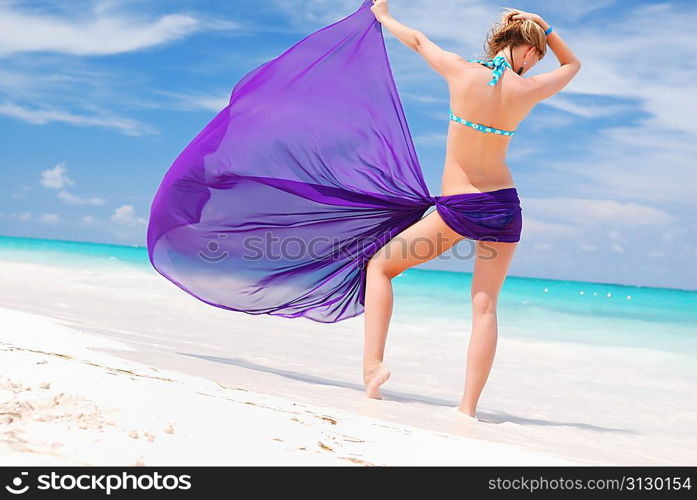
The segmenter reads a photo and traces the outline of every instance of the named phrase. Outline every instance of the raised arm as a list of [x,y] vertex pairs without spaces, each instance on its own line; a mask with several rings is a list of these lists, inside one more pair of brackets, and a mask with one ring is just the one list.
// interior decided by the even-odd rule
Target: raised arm
[[373,5],[371,9],[378,21],[395,36],[398,40],[411,49],[420,54],[433,69],[447,79],[457,71],[465,60],[457,54],[443,49],[427,37],[421,32],[405,25],[398,21],[389,14],[387,0],[373,0]]
[[[562,39],[558,32],[554,30],[548,35],[547,40],[549,47],[554,53],[560,63],[560,67],[549,72],[540,74],[526,79],[529,86],[529,91],[536,101],[540,101],[549,97],[555,94],[564,88],[574,77],[580,69],[581,63]],[[518,10],[518,14],[513,15],[511,19],[520,19],[525,18],[530,19],[536,22],[545,30],[549,29],[549,24],[543,20],[541,16],[527,12]]]

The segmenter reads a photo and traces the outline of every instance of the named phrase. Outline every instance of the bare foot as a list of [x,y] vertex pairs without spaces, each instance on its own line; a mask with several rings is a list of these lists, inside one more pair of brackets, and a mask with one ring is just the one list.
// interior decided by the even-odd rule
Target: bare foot
[[457,408],[457,411],[459,415],[468,418],[466,419],[470,419],[473,421],[480,421],[476,417],[474,413],[475,412],[471,412],[465,411],[461,408]]
[[381,362],[377,362],[373,367],[367,370],[364,370],[364,381],[366,397],[374,399],[382,399],[382,395],[379,389],[381,385],[387,381],[391,374],[390,370]]

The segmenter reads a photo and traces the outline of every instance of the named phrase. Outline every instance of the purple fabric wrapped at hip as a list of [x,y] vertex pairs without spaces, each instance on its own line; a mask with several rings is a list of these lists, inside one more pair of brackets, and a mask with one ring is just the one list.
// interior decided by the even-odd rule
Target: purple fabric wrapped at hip
[[520,206],[515,188],[479,193],[432,197],[426,186],[388,61],[381,27],[370,10],[371,0],[365,0],[355,13],[304,38],[284,53],[249,72],[235,85],[228,105],[188,144],[169,169],[152,203],[147,238],[148,256],[155,269],[187,292],[210,305],[248,313],[308,318],[319,322],[335,322],[358,315],[364,311],[365,264],[381,246],[416,221],[434,204],[445,221],[462,235],[475,239],[518,241],[520,232]]

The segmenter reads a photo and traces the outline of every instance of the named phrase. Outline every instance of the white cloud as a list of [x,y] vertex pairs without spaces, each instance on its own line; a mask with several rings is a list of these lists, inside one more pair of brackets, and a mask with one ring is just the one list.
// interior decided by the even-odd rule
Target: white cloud
[[[221,31],[223,35],[235,34],[243,29],[241,24],[224,19],[224,15],[189,9],[184,13],[147,14],[151,7],[135,1],[87,0],[64,2],[52,2],[44,6],[35,6],[31,3],[0,0],[0,59],[5,58],[0,69],[0,114],[35,125],[59,123],[75,126],[107,128],[131,136],[158,135],[156,127],[122,115],[127,103],[139,100],[130,94],[152,86],[147,73],[133,71],[119,63],[113,72],[102,63],[97,69],[87,60],[76,57],[68,58],[64,54],[76,56],[119,54],[143,50],[169,43],[202,31]],[[199,95],[199,102],[191,102],[186,105],[212,109],[216,102]]]
[[158,90],[157,93],[173,98],[172,102],[167,105],[168,108],[182,110],[198,110],[219,111],[226,107],[229,103],[229,92],[224,93],[222,92],[218,95],[207,94],[193,91],[186,93]]
[[0,69],[0,91],[13,100],[27,100],[37,103],[45,103],[47,94],[54,98],[49,102],[55,103],[56,98],[68,92],[71,99],[85,97],[85,102],[93,102],[87,94],[102,91],[106,86],[118,84],[123,75],[122,70],[118,73],[110,72],[104,65],[98,68],[91,68],[78,58],[68,59],[62,56],[49,55],[33,56],[34,55],[6,59]]
[[61,189],[58,194],[58,198],[66,203],[76,205],[103,205],[107,200],[97,197],[84,198],[70,193],[63,188],[67,186],[72,186],[76,184],[67,175],[67,169],[64,162],[60,162],[54,167],[41,172],[41,178],[40,183],[45,187],[53,189]]
[[617,253],[624,253],[624,250],[622,246],[617,243],[613,243],[612,247],[611,245],[611,250]]
[[576,229],[570,225],[546,221],[530,215],[523,215],[523,226],[522,233],[526,235],[526,239],[534,234],[537,235],[565,235],[572,236],[576,234]]
[[45,213],[40,215],[38,219],[40,223],[49,224],[55,224],[58,222],[59,218],[57,214],[51,213]]
[[358,1],[348,0],[343,0],[331,2],[327,2],[327,0],[272,0],[275,7],[286,12],[292,23],[297,26],[300,30],[304,31],[334,22],[344,17],[357,10],[360,5]]
[[131,226],[140,225],[144,225],[148,223],[144,218],[138,217],[136,215],[134,207],[131,205],[123,205],[115,210],[111,217],[112,221],[121,225]]
[[26,222],[32,219],[32,213],[27,211],[28,212],[16,213],[11,214],[11,217],[20,221]]
[[58,193],[58,198],[65,202],[69,204],[80,205],[101,205],[105,204],[106,200],[98,197],[82,198],[76,195],[74,195],[63,190]]
[[27,89],[31,89],[36,83],[36,81],[32,75],[15,71],[11,71],[6,68],[0,68],[0,90],[10,95],[26,95]]
[[675,217],[665,211],[651,206],[629,202],[620,202],[613,200],[605,200],[557,197],[553,198],[535,198],[521,197],[521,203],[527,211],[531,212],[537,217],[549,218],[569,224],[589,226],[601,223],[619,226],[662,226],[674,222]]
[[[580,193],[619,199],[692,204],[697,176],[693,161],[697,154],[697,134],[686,131],[675,132],[662,129],[654,123],[633,127],[616,127],[599,130],[578,156],[569,156],[562,161],[548,163],[552,173],[563,176],[573,182],[575,190]],[[690,106],[686,100],[685,114],[695,114],[688,111]]]
[[95,55],[116,54],[144,49],[180,39],[202,28],[202,23],[197,19],[187,14],[167,14],[155,19],[149,19],[133,14],[115,12],[111,9],[102,8],[68,17],[62,17],[36,9],[24,8],[11,4],[0,4],[0,56],[24,52],[49,51],[77,55]]
[[[659,4],[637,4],[623,10],[622,15],[613,20],[614,29],[609,31],[603,23],[586,23],[573,30],[567,38],[581,60],[593,63],[585,65],[574,80],[571,91],[582,93],[631,99],[638,107],[637,111],[649,112],[652,127],[658,127],[667,130],[697,132],[697,125],[690,113],[685,113],[687,107],[695,107],[695,98],[691,88],[679,82],[693,81],[697,64],[692,50],[697,40],[697,31],[693,29],[697,21],[697,16],[694,11],[686,9],[677,4],[663,3]],[[682,61],[665,71],[655,71],[654,67],[664,61],[667,50],[671,55],[671,59]],[[662,31],[668,24],[678,35],[663,43]],[[632,57],[633,53],[641,53],[644,64],[636,64]],[[600,37],[601,32],[605,33],[606,37]]]
[[[576,103],[571,99],[562,95],[558,94],[542,102],[546,105],[566,112],[570,114],[586,118],[594,118],[613,115],[619,115],[620,113],[633,112],[635,108],[625,104],[615,104],[611,105],[603,104],[580,104]],[[545,117],[544,121],[547,121],[548,117]]]
[[[147,136],[160,134],[154,126],[123,115],[129,103],[139,100],[133,94],[152,87],[149,74],[118,63],[112,71],[102,62],[97,68],[87,59],[66,56],[102,56],[140,51],[168,44],[203,31],[220,31],[223,36],[234,36],[244,28],[242,24],[224,19],[226,14],[214,13],[207,9],[197,12],[190,8],[183,12],[152,14],[153,6],[134,1],[78,0],[67,2],[50,2],[46,5],[6,0],[0,0],[0,60],[4,59],[0,72],[0,114],[34,125],[57,123],[75,126],[105,128],[130,136]],[[212,108],[214,103],[201,97],[201,102],[187,104]],[[170,4],[161,4],[167,10]]]
[[533,2],[533,7],[529,7],[533,12],[537,12],[543,9],[545,14],[558,19],[566,21],[578,21],[591,12],[600,9],[610,6],[616,2],[616,0],[595,0],[592,2],[567,1],[563,2],[551,2],[544,0],[537,5]]
[[23,184],[16,189],[11,193],[11,197],[14,199],[22,199],[26,198],[27,194],[25,194],[29,191],[33,190],[33,187]]
[[579,247],[582,251],[587,252],[591,252],[596,250],[598,248],[597,247],[591,244],[583,244]]
[[77,126],[83,126],[98,127],[114,129],[126,135],[132,136],[155,135],[159,133],[155,128],[133,119],[109,114],[96,114],[92,115],[76,113],[52,107],[32,108],[24,107],[5,99],[0,105],[0,114],[37,125],[42,125],[54,122],[66,123]]
[[[563,114],[559,113],[542,115],[533,113],[531,116],[527,117],[521,126],[526,130],[534,131],[539,130],[547,131],[560,130],[572,126],[576,123],[576,118],[570,113]],[[551,134],[557,132],[546,132]]]
[[65,162],[60,162],[54,167],[41,172],[41,178],[40,182],[42,186],[54,189],[60,189],[66,186],[74,185],[74,182],[66,175],[67,169],[65,166]]
[[661,240],[664,242],[673,244],[681,240],[690,233],[685,227],[674,226],[672,227],[666,227],[661,235]]
[[[442,42],[448,50],[464,50],[465,46],[475,47],[479,51],[487,29],[497,20],[502,9],[494,7],[491,2],[463,0],[450,0],[446,2],[438,0],[420,0],[408,2],[395,2],[390,8],[395,16],[437,42]],[[386,38],[392,39],[396,38],[387,30],[383,30]],[[422,65],[422,70],[428,68]]]

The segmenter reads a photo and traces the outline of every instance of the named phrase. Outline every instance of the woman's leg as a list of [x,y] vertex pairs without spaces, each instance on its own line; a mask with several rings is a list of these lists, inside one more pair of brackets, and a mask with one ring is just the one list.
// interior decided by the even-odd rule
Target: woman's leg
[[436,210],[432,212],[397,235],[379,250],[369,261],[366,270],[364,355],[363,364],[364,381],[367,397],[381,399],[379,388],[390,376],[390,371],[383,365],[383,360],[388,329],[392,313],[393,299],[391,280],[408,268],[433,259],[464,238],[446,225]]
[[474,270],[471,292],[473,324],[468,350],[464,394],[458,409],[469,416],[474,416],[478,400],[489,375],[496,349],[497,339],[497,316],[496,309],[499,292],[505,280],[517,243],[496,242],[479,240],[477,244],[477,252]]

